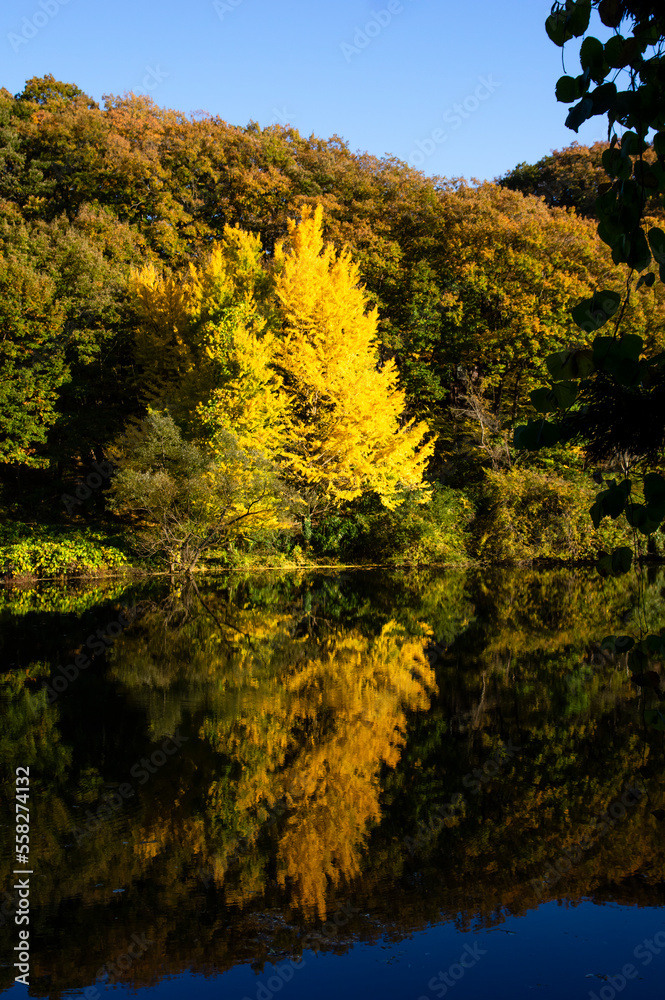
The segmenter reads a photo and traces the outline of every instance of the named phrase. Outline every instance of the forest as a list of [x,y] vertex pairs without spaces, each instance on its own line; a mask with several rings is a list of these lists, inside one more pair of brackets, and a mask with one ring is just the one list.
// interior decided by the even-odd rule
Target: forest
[[[16,97],[0,89],[0,477],[0,573],[14,578],[114,571],[134,565],[171,572],[232,566],[365,563],[436,564],[588,560],[630,538],[630,528],[607,519],[592,528],[588,518],[600,475],[576,442],[531,452],[514,449],[514,428],[535,414],[532,395],[543,383],[547,355],[593,342],[571,317],[572,308],[600,288],[622,294],[630,271],[597,234],[596,197],[607,187],[602,158],[609,144],[573,145],[517,167],[493,183],[427,176],[397,159],[352,152],[339,136],[324,140],[282,125],[238,127],[204,113],[189,116],[159,107],[147,96],[106,96],[101,106],[74,85],[47,77],[30,79]],[[641,279],[622,317],[622,336],[638,335],[650,355],[665,349],[665,290],[662,282]],[[663,203],[655,196],[646,207],[646,223],[662,223]],[[660,535],[649,536],[650,552],[661,555]]]

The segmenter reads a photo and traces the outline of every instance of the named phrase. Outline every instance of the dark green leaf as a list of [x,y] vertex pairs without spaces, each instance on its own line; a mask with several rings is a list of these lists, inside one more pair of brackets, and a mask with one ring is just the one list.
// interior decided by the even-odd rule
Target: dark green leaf
[[649,244],[644,232],[640,227],[632,236],[630,242],[630,247],[627,256],[626,263],[638,271],[644,271],[650,264],[652,259]]
[[517,449],[536,450],[543,447],[550,447],[558,443],[560,439],[560,433],[557,426],[543,419],[529,420],[527,424],[516,427],[514,431],[514,444]]
[[643,487],[644,491],[644,497],[647,502],[665,500],[665,478],[657,473],[649,473],[645,475]]
[[614,35],[605,44],[605,58],[611,68],[618,68],[624,65],[623,58],[623,49],[625,39],[620,35]]
[[627,131],[622,135],[621,140],[620,152],[623,157],[637,156],[644,148],[644,144],[638,135],[632,131]]
[[602,327],[617,311],[621,302],[621,297],[618,293],[611,291],[596,292],[593,297],[578,304],[572,311],[572,318],[578,326],[587,332],[594,332]]
[[596,37],[588,36],[582,43],[580,51],[580,60],[582,69],[588,71],[592,79],[599,83],[604,79],[606,72],[609,67],[605,60],[604,49],[603,45]]
[[629,652],[627,660],[628,666],[632,671],[643,671],[648,665],[648,656],[642,650],[636,647]]
[[578,37],[584,34],[588,27],[590,19],[591,7],[591,0],[577,0],[577,2],[569,5],[568,14],[568,26],[573,36]]
[[634,172],[637,182],[647,189],[653,192],[658,190],[660,185],[660,180],[658,175],[654,169],[647,163],[641,160],[636,160],[634,167]]
[[608,490],[600,494],[597,499],[602,501],[604,513],[614,519],[620,516],[623,512],[626,506],[627,494],[621,487],[613,487]]
[[649,533],[651,533],[659,527],[665,517],[665,498],[651,501],[647,505],[647,514],[650,527]]
[[616,86],[613,82],[603,83],[589,94],[593,102],[593,115],[606,114],[612,105],[617,93]]
[[654,285],[656,276],[653,272],[649,272],[640,276],[636,285],[636,290],[643,286],[647,287],[651,287]]
[[578,390],[576,385],[572,382],[568,381],[563,381],[555,384],[551,390],[555,398],[556,404],[560,409],[565,410],[570,408],[574,403],[577,397]]
[[582,93],[582,89],[577,79],[569,76],[562,76],[557,82],[555,92],[557,101],[564,103],[569,104],[579,99]]
[[532,404],[539,413],[546,414],[555,410],[557,405],[552,393],[549,389],[543,387],[532,391],[530,397]]
[[595,529],[598,530],[601,521],[604,515],[604,511],[602,501],[596,500],[590,509],[590,515]]
[[559,352],[548,356],[545,361],[549,373],[554,380],[586,378],[593,370],[592,352],[588,349],[578,349]]
[[620,0],[600,0],[598,7],[598,12],[602,23],[611,28],[618,27],[622,19],[622,13]]
[[628,547],[619,547],[612,554],[612,567],[614,575],[621,575],[629,572],[632,565],[633,555],[633,550]]
[[573,36],[572,32],[568,26],[568,18],[565,11],[559,11],[550,15],[545,22],[546,32],[555,45],[561,47]]
[[623,575],[629,571],[632,563],[633,551],[627,547],[623,547],[616,550],[611,554],[603,554],[597,564],[597,569],[601,576],[611,576],[613,577]]
[[641,504],[628,504],[626,507],[626,518],[630,526],[640,531],[643,535],[648,535],[654,532],[658,528],[660,521],[659,517],[655,519],[650,516],[650,509],[655,513],[659,508],[655,506],[651,508]]
[[660,658],[665,656],[665,637],[658,635],[648,635],[643,642],[647,649],[647,652],[652,656]]

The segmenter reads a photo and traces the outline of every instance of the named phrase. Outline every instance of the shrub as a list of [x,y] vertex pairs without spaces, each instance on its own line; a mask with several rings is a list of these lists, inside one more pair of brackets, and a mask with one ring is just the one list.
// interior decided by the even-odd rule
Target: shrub
[[91,575],[106,572],[127,565],[128,558],[116,539],[99,532],[77,530],[71,531],[58,527],[39,526],[35,527],[19,523],[5,524],[0,529],[0,575],[19,577],[51,577],[69,575]]
[[473,508],[466,494],[434,482],[429,502],[421,505],[411,494],[393,511],[385,509],[375,497],[363,498],[339,513],[322,519],[311,531],[311,549],[319,555],[397,565],[410,563],[427,564],[459,563],[468,560],[466,544],[470,520],[473,514]]
[[604,518],[598,530],[594,529],[589,513],[596,492],[587,478],[579,474],[566,478],[535,469],[513,468],[500,471],[486,470],[481,510],[475,524],[476,554],[483,559],[496,562],[524,562],[539,559],[555,559],[569,561],[595,558],[601,550],[609,550],[631,541],[628,528],[621,523]]

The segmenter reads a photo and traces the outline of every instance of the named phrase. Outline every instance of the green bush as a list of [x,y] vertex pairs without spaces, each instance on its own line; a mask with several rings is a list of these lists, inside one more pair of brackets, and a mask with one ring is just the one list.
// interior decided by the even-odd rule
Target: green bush
[[110,537],[101,532],[78,530],[68,531],[60,527],[32,526],[14,522],[0,526],[0,575],[16,577],[52,577],[70,575],[94,575],[128,565],[128,559],[117,537]]
[[579,473],[567,478],[532,468],[513,468],[500,471],[486,470],[479,515],[474,526],[476,556],[485,560],[496,562],[525,562],[540,559],[572,561],[596,558],[601,550],[611,550],[620,545],[631,544],[630,531],[623,521],[603,520],[598,530],[594,529],[589,513],[596,491],[588,478]]
[[466,543],[473,508],[467,496],[461,492],[434,482],[430,501],[421,505],[411,496],[407,496],[401,505],[392,512],[384,508],[376,497],[364,498],[312,526],[310,544],[313,553],[346,561],[359,561],[394,564],[443,564],[466,562],[468,558]]

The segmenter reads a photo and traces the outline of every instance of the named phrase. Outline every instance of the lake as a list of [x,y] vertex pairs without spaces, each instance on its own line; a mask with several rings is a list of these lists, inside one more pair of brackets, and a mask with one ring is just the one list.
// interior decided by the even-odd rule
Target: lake
[[[637,631],[635,579],[603,580],[592,570],[481,569],[465,571],[380,569],[204,578],[172,588],[161,580],[135,584],[118,581],[0,591],[2,830],[0,862],[0,991],[23,997],[22,958],[32,997],[100,997],[108,990],[152,1000],[186,997],[249,1000],[380,997],[384,1000],[565,997],[570,998],[661,997],[665,978],[665,781],[661,689],[634,683],[626,658],[601,651],[603,636]],[[665,628],[664,570],[650,567],[642,605],[653,629]]]

